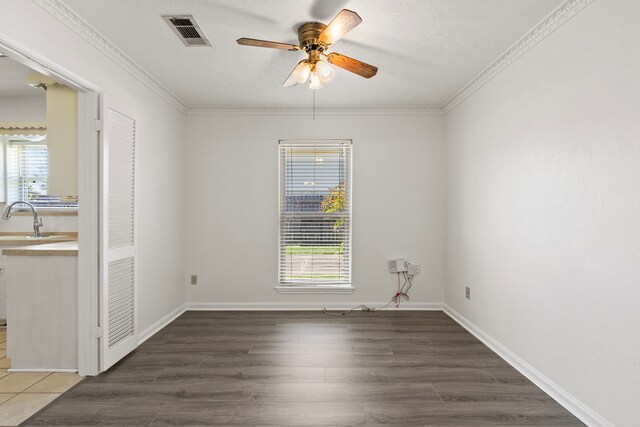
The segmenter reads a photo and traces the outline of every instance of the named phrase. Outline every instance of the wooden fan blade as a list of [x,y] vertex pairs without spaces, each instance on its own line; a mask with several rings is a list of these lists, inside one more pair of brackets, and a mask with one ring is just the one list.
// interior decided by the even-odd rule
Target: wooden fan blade
[[237,40],[238,44],[246,46],[250,46],[268,48],[283,49],[293,51],[297,51],[302,49],[302,47],[297,45],[276,42],[256,39],[248,38],[241,38]]
[[301,72],[301,69],[306,66],[307,60],[301,60],[293,70],[283,84],[284,87],[291,87],[296,85],[299,84],[299,83],[294,76],[299,69],[300,69]]
[[329,45],[334,43],[362,22],[361,17],[356,12],[346,9],[342,9],[317,38],[322,42]]
[[327,57],[328,62],[336,66],[366,78],[371,78],[377,74],[378,68],[372,65],[363,62],[338,53],[329,53]]

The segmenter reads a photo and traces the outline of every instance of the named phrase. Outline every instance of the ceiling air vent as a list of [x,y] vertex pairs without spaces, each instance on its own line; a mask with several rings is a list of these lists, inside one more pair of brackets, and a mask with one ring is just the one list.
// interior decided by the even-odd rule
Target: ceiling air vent
[[201,46],[212,46],[194,19],[192,15],[178,15],[176,16],[163,16],[163,18],[183,43],[188,47]]

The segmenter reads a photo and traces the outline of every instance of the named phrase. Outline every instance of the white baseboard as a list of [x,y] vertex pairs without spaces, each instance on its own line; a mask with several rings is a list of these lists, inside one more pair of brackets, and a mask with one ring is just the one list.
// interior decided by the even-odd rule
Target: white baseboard
[[186,304],[183,304],[178,307],[169,313],[147,328],[138,335],[138,346],[144,342],[156,333],[165,327],[174,320],[181,315],[186,311]]
[[[346,310],[360,304],[356,303],[315,302],[311,303],[295,302],[290,302],[286,303],[186,303],[186,310],[199,311],[249,311],[253,310],[260,311],[318,311],[326,308],[329,310]],[[439,303],[410,303],[403,303],[397,308],[392,305],[385,309],[389,311],[400,310],[419,310],[424,311],[443,310],[443,304]],[[380,307],[385,306],[388,302],[378,302],[374,303],[361,303],[371,308]]]
[[445,304],[443,308],[446,313],[508,363],[555,400],[566,409],[583,422],[589,426],[596,427],[611,427],[614,425],[607,421],[576,398],[511,351],[473,323],[457,312],[449,306]]
[[40,368],[36,369],[20,368],[9,368],[6,372],[15,373],[30,373],[28,372],[43,373],[47,372],[56,373],[77,373],[79,369],[48,369]]

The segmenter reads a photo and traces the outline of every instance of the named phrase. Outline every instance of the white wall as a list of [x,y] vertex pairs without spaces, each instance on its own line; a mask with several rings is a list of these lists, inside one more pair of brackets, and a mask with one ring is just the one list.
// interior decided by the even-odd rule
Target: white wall
[[89,44],[78,37],[75,33],[30,1],[0,0],[3,22],[0,32],[0,39],[11,39],[37,52],[70,71],[100,86],[105,93],[129,104],[137,113],[137,154],[139,158],[139,169],[136,177],[138,197],[137,201],[138,231],[139,326],[142,331],[184,302],[184,269],[182,251],[183,237],[183,190],[185,186],[183,178],[183,115],[134,77]]
[[24,121],[46,122],[46,96],[20,97],[0,97],[0,122],[15,121],[19,122]]
[[[633,426],[640,420],[640,143],[640,67],[638,17],[640,13],[640,2],[633,0],[596,1],[447,115],[448,159],[447,304],[614,425]],[[464,299],[464,286],[471,286],[471,300]]]
[[[350,304],[387,302],[395,291],[395,276],[388,272],[387,258],[392,257],[408,257],[422,266],[422,274],[415,277],[415,285],[411,291],[411,302],[430,303],[443,301],[443,242],[444,237],[442,116],[318,116],[315,123],[310,116],[275,116],[191,116],[187,117],[187,200],[185,207],[187,244],[186,252],[187,274],[199,274],[199,285],[188,287],[188,302],[205,303],[300,303],[310,304],[337,303]],[[278,295],[273,288],[277,285],[278,206],[278,139],[353,139],[353,283],[357,290],[352,295]]]

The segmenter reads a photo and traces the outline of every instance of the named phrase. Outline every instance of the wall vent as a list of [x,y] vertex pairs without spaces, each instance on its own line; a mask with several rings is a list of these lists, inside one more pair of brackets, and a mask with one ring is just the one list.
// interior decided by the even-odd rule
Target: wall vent
[[170,16],[162,16],[163,18],[178,37],[187,47],[212,46],[194,19],[192,15],[172,15]]

